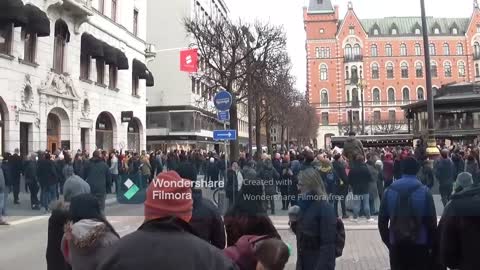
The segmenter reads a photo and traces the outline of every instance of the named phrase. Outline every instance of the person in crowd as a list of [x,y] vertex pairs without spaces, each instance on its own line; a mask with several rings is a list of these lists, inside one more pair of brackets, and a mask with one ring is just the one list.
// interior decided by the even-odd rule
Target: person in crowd
[[156,172],[155,170],[154,177],[162,172],[163,172],[163,165],[162,152],[160,151],[158,151],[155,157],[155,166]]
[[289,209],[289,223],[297,239],[297,270],[308,270],[315,269],[335,270],[336,248],[336,236],[337,220],[334,208],[327,200],[327,195],[321,174],[316,168],[311,167],[300,172],[298,186],[300,193],[298,202],[298,206],[294,206]]
[[449,153],[448,149],[443,149],[441,152],[441,157],[436,163],[434,167],[435,176],[439,183],[439,189],[443,205],[446,206],[446,205],[450,199],[450,196],[453,190],[454,174],[454,165],[451,159],[448,157]]
[[245,152],[240,152],[240,156],[238,161],[238,165],[242,171],[247,162],[246,156]]
[[459,150],[460,149],[456,149],[453,154],[451,159],[453,163],[453,169],[454,167],[453,175],[453,179],[456,179],[457,177],[460,173],[465,171],[465,165],[464,156],[464,152]]
[[290,202],[289,196],[290,194],[289,188],[290,190],[292,183],[293,172],[290,165],[290,157],[286,154],[284,158],[282,161],[281,180],[279,186],[280,191],[282,198],[281,197],[282,203],[282,210],[288,210],[288,209]]
[[176,170],[177,166],[177,157],[175,153],[174,152],[170,152],[167,157],[167,169],[170,170]]
[[[151,183],[147,190],[147,198],[145,202],[145,220],[138,230],[122,238],[104,254],[96,270],[132,269],[153,270],[159,269],[168,270],[193,270],[198,269],[221,270],[231,270],[235,269],[234,263],[224,256],[222,251],[196,236],[194,231],[189,223],[191,221],[193,204],[191,190],[185,182],[190,180],[183,179],[174,171],[162,172],[158,177],[169,182],[168,186],[173,188],[166,189],[165,185],[161,186]],[[174,193],[176,199],[164,198],[159,198],[158,195],[164,192]],[[151,251],[155,251],[153,256]]]
[[339,180],[338,176],[336,175],[330,160],[322,156],[321,156],[319,160],[317,161],[319,165],[318,169],[321,175],[325,189],[329,198],[329,202],[333,205],[335,206],[335,201],[334,203],[333,199],[337,191],[336,190],[337,184]]
[[368,168],[365,163],[363,155],[357,155],[355,160],[353,162],[354,167],[350,171],[348,175],[348,182],[352,188],[352,191],[354,196],[353,213],[354,211],[353,221],[356,222],[358,221],[359,214],[362,210],[365,215],[368,222],[372,222],[375,220],[371,219],[370,213],[369,196],[370,198],[369,190],[369,186],[372,181],[372,177]]
[[292,179],[290,184],[289,182],[289,194],[291,199],[290,203],[292,206],[296,205],[298,193],[298,186],[297,188],[298,180],[298,176],[301,170],[302,166],[303,159],[303,155],[296,155],[293,153],[290,154],[291,162],[291,169],[293,174],[291,179]]
[[41,207],[40,202],[38,198],[39,187],[37,175],[37,157],[35,153],[32,153],[27,160],[26,159],[24,166],[23,164],[25,181],[28,187],[30,194],[30,198],[31,206],[32,210],[40,210]]
[[[478,252],[477,247],[480,240],[480,218],[480,204],[479,200],[480,196],[480,184],[468,185],[461,191],[452,195],[451,200],[445,208],[441,219],[439,223],[439,257],[443,265],[450,269],[473,270],[480,269],[480,260],[478,260]],[[464,173],[459,175],[465,180],[470,177]],[[465,182],[473,182],[472,178]]]
[[433,259],[431,255],[436,241],[437,225],[437,218],[433,198],[428,188],[421,183],[416,177],[419,167],[418,161],[413,157],[408,157],[402,161],[402,177],[396,181],[386,190],[381,204],[379,217],[378,226],[382,240],[389,250],[391,270],[416,270],[429,269],[429,266]]
[[[141,162],[140,157],[138,153],[133,153],[133,155],[126,160],[127,164],[128,172],[129,175],[134,178],[138,177],[138,175],[140,171]],[[138,184],[140,185],[140,181]]]
[[232,246],[244,235],[255,235],[259,236],[264,235],[268,235],[272,237],[276,237],[280,239],[280,236],[266,212],[261,197],[263,193],[261,185],[253,178],[248,177],[251,172],[244,173],[245,179],[238,197],[235,203],[230,207],[225,215],[224,219],[227,237],[227,246]]
[[471,173],[474,183],[480,183],[480,171],[479,166],[475,158],[472,154],[471,154],[467,156],[467,159],[465,163],[465,172]]
[[141,162],[140,167],[142,178],[142,187],[147,186],[150,181],[149,180],[149,179],[151,175],[152,168],[150,164],[148,155],[144,155],[146,156],[141,157]]
[[219,167],[217,166],[217,162],[214,157],[210,157],[209,162],[207,169],[208,173],[208,181],[213,182],[213,186],[212,189],[214,189],[218,186],[219,174]]
[[402,171],[401,164],[402,166],[402,161],[406,155],[407,154],[400,152],[402,151],[398,151],[393,162],[393,176],[394,180],[397,180],[401,178],[402,176]]
[[37,164],[37,175],[41,190],[41,202],[46,212],[50,211],[49,207],[50,203],[56,199],[58,184],[59,184],[57,168],[51,158],[51,156],[48,152],[44,154],[43,158],[40,158]]
[[423,185],[427,186],[430,190],[433,188],[434,184],[434,179],[433,164],[433,160],[429,159],[427,159],[423,161],[423,165],[421,167],[417,176]]
[[6,205],[5,200],[6,194],[6,183],[5,178],[2,167],[3,159],[0,155],[0,225],[9,225],[9,223],[3,218],[4,214],[4,209]]
[[65,157],[65,155],[61,150],[56,157],[55,162],[54,160],[56,171],[57,169],[57,174],[58,182],[56,190],[56,196],[57,200],[59,199],[59,195],[62,194],[63,190],[63,186],[65,181],[65,177],[63,173],[63,170],[66,164]]
[[360,140],[356,138],[356,133],[354,132],[350,132],[348,137],[344,144],[344,148],[343,152],[344,156],[348,159],[350,167],[351,169],[352,167],[353,161],[355,160],[358,155],[362,155],[365,159],[364,147]]
[[272,161],[272,165],[279,175],[282,175],[282,157],[280,153],[275,153],[274,158]]
[[220,181],[224,181],[226,177],[226,172],[225,172],[228,165],[225,164],[225,154],[222,154],[219,160],[217,160],[216,165],[218,169],[219,173],[219,179]]
[[183,178],[188,179],[192,181],[197,181],[197,171],[194,165],[190,160],[189,162],[187,155],[185,154],[180,154],[179,158],[179,162],[176,170]]
[[389,152],[385,154],[385,158],[383,162],[383,171],[384,183],[384,187],[385,189],[389,187],[393,182],[394,174],[394,164],[393,157],[392,153]]
[[473,186],[473,179],[471,174],[467,172],[462,172],[456,177],[456,181],[453,186],[453,191],[452,195],[456,193],[458,193],[471,186],[472,184]]
[[6,211],[8,196],[11,190],[11,173],[9,161],[11,154],[7,152],[7,153],[4,154],[4,158],[1,164],[1,168],[4,176],[5,181],[4,198],[3,206],[1,214],[2,216],[6,216]]
[[109,169],[111,178],[111,182],[115,185],[115,193],[118,194],[119,190],[119,161],[116,153],[111,153],[110,156],[110,165]]
[[348,218],[346,206],[346,197],[348,193],[348,177],[346,173],[345,166],[340,153],[334,154],[334,160],[332,163],[333,168],[338,178],[336,189],[336,193],[338,200],[334,204],[335,213],[336,213],[338,217],[338,204],[339,202],[342,210],[342,219],[346,219]]
[[74,172],[73,167],[69,166],[67,166],[64,170],[65,175],[66,179],[64,186],[63,192],[64,200],[67,201],[71,201],[71,198],[77,195],[91,193],[90,187],[88,183],[84,180],[78,176],[74,174]]
[[227,181],[225,187],[226,197],[228,198],[229,202],[229,206],[233,205],[233,204],[238,196],[241,186],[243,182],[243,176],[240,170],[239,166],[237,162],[233,162],[227,173]]
[[199,237],[203,239],[219,249],[224,249],[226,245],[225,228],[223,220],[219,210],[213,203],[212,201],[202,197],[202,189],[192,189],[193,205],[192,217],[189,223]]
[[107,165],[101,155],[100,150],[95,150],[92,155],[91,159],[88,166],[86,176],[87,176],[86,180],[90,187],[91,192],[98,200],[100,204],[100,208],[103,212],[105,209],[106,192],[107,182],[110,181],[110,174],[109,169]]
[[75,156],[73,163],[74,173],[83,179],[85,179],[84,166],[83,157],[81,153],[77,153]]
[[11,181],[14,199],[14,204],[20,204],[19,200],[20,184],[20,177],[22,173],[23,170],[22,165],[23,162],[21,157],[20,156],[20,152],[18,148],[14,149],[14,154],[10,157],[9,161],[9,165]]
[[98,262],[101,257],[103,252],[110,248],[118,241],[120,237],[111,224],[105,218],[100,207],[100,203],[95,196],[88,194],[82,194],[72,198],[69,209],[71,221],[67,223],[62,241],[61,249],[66,261],[70,264],[73,270],[87,270],[96,269]]
[[267,207],[269,206],[272,215],[275,215],[275,195],[277,195],[277,190],[276,183],[280,178],[280,176],[276,169],[273,166],[271,158],[266,158],[263,162],[262,169],[258,173],[258,177],[263,183],[264,188],[264,192],[266,196],[266,202]]
[[374,165],[378,172],[377,187],[377,189],[380,202],[381,200],[383,195],[384,189],[384,184],[383,167],[383,163],[381,159],[377,159]]
[[371,180],[369,183],[369,203],[370,211],[371,215],[378,215],[378,211],[380,203],[379,196],[379,191],[377,187],[377,184],[379,176],[379,172],[376,167],[375,164],[376,160],[376,156],[369,156],[367,160],[366,165],[369,171],[371,176]]

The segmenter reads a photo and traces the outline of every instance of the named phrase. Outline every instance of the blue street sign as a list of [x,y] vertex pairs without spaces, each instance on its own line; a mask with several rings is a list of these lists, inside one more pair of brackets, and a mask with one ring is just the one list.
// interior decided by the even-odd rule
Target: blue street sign
[[228,121],[230,120],[230,116],[229,111],[219,111],[218,114],[218,120],[221,121]]
[[213,139],[217,141],[226,140],[232,141],[237,139],[237,131],[235,130],[214,130],[213,133]]
[[214,98],[214,104],[218,111],[228,111],[230,108],[232,104],[232,96],[229,92],[225,91],[221,91],[217,93]]

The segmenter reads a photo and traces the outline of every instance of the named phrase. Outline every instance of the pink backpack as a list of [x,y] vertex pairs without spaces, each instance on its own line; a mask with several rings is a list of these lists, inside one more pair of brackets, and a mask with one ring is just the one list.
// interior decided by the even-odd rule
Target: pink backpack
[[232,260],[238,266],[240,270],[247,270],[256,269],[257,259],[254,254],[254,248],[256,243],[262,240],[267,239],[272,237],[267,235],[262,236],[248,235],[244,235],[234,245],[224,249],[224,254]]

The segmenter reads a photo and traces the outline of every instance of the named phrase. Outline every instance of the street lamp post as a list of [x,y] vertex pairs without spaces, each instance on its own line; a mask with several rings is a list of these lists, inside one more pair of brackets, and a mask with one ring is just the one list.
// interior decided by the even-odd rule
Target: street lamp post
[[439,156],[439,151],[436,145],[435,133],[434,124],[434,103],[432,87],[431,69],[430,58],[429,44],[428,33],[428,28],[427,24],[424,0],[420,0],[421,8],[422,30],[423,34],[424,50],[426,73],[425,71],[426,79],[427,100],[428,132],[427,147],[426,151],[428,156]]
[[364,102],[364,85],[363,78],[361,75],[357,86],[360,88],[361,94],[361,104],[362,122],[362,135],[365,135],[365,119]]

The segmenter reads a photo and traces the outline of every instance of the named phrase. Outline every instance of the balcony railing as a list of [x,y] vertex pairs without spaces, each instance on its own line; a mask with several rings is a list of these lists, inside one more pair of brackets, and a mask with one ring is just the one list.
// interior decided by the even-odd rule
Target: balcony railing
[[344,62],[359,62],[363,61],[363,55],[348,55],[344,56]]

